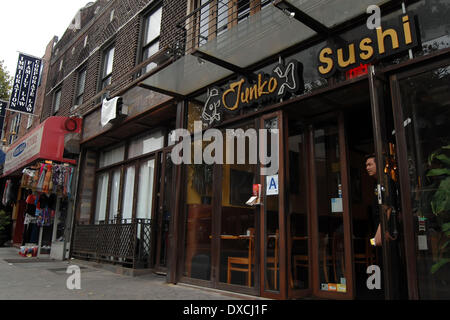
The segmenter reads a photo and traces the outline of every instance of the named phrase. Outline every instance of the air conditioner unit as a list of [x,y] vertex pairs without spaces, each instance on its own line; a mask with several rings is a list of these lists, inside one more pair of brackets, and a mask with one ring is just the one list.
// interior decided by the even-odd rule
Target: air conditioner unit
[[105,126],[109,123],[113,124],[118,122],[122,120],[128,115],[128,107],[124,105],[122,97],[116,97],[108,101],[106,98],[103,101],[101,115],[101,126]]

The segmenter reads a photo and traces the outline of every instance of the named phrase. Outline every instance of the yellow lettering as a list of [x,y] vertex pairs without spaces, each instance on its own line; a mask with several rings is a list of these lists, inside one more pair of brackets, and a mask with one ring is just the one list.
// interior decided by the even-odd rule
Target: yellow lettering
[[249,94],[250,96],[249,92],[250,92],[249,88],[247,88],[246,87],[245,92],[242,92],[241,97],[241,102],[243,103],[247,103],[248,105],[249,101]]
[[254,86],[249,89],[249,98],[250,102],[251,100],[255,100],[259,98],[258,93],[258,88],[256,84]]
[[403,25],[405,40],[405,44],[407,45],[412,43],[412,37],[410,24],[409,19],[409,18],[407,15],[402,17]]
[[320,73],[320,74],[324,75],[328,73],[333,69],[334,65],[333,59],[329,57],[327,57],[327,55],[331,55],[333,54],[333,50],[330,48],[323,48],[319,55],[319,60],[322,64],[326,64],[326,67],[322,65],[319,66],[318,70]]
[[355,45],[353,44],[351,44],[347,47],[349,47],[349,57],[347,61],[344,61],[343,54],[343,49],[339,49],[337,50],[338,60],[338,65],[342,68],[348,67],[348,66],[353,64],[356,63],[355,54]]
[[269,93],[273,93],[276,89],[278,85],[278,83],[276,79],[277,78],[271,77],[273,78],[270,78],[268,87]]
[[268,92],[264,91],[265,86],[267,85],[267,81],[262,82],[262,76],[260,73],[258,76],[258,95],[259,97],[263,95],[264,94],[268,94]]
[[397,32],[393,29],[388,29],[384,32],[380,26],[377,30],[378,45],[379,53],[380,55],[385,53],[386,52],[385,45],[385,37],[390,36],[392,43],[392,48],[395,49],[399,48],[399,44]]
[[[239,100],[241,93],[242,86],[245,81],[245,79],[241,79],[240,81],[235,82],[230,85],[230,89],[229,89],[225,91],[222,97],[222,101],[225,108],[231,111],[235,110],[238,108],[239,104]],[[226,97],[231,93],[235,93],[236,95],[236,99],[235,104],[231,107],[227,105],[226,101]],[[235,89],[235,88],[237,87],[237,93]]]
[[360,43],[360,51],[361,49],[360,58],[363,60],[367,60],[371,59],[374,53],[374,50],[371,45],[372,41],[372,39],[368,38],[364,38]]

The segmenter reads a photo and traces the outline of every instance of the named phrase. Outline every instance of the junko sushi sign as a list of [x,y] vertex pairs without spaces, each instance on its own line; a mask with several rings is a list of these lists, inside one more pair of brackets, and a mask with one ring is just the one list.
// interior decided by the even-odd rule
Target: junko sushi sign
[[256,74],[250,79],[246,77],[241,77],[236,80],[229,83],[222,88],[218,87],[209,88],[206,101],[202,111],[202,120],[209,125],[222,121],[222,116],[223,112],[234,113],[238,113],[242,108],[260,104],[271,101],[278,101],[292,94],[299,94],[304,91],[303,68],[303,64],[295,60],[291,60],[287,64],[279,63],[273,70],[271,75],[263,73]]

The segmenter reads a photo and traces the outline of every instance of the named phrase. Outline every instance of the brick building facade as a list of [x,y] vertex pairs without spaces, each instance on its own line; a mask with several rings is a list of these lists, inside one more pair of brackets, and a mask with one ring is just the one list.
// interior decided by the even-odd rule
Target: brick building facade
[[[53,49],[41,104],[41,122],[53,116],[75,116],[83,119],[74,203],[74,222],[70,227],[71,257],[114,263],[139,274],[142,270],[167,274],[168,283],[181,282],[275,299],[298,299],[310,296],[329,299],[431,299],[448,297],[449,262],[444,240],[448,242],[448,207],[436,213],[437,185],[445,186],[448,146],[450,57],[449,4],[439,0],[383,1],[381,29],[367,30],[367,9],[372,0],[345,1],[195,0],[113,1],[99,0],[83,8]],[[244,163],[176,164],[171,161],[173,130],[185,128],[195,139],[194,121],[202,121],[203,129],[216,128],[216,133],[235,128],[266,129],[278,140],[278,151],[269,146],[279,165],[277,174],[269,177],[262,173],[264,165]],[[368,266],[379,266],[384,278],[384,290],[375,292],[366,285]],[[100,123],[111,98],[120,98],[115,107],[125,113]],[[364,167],[373,162],[379,169],[375,175]],[[240,83],[247,92],[233,96]],[[357,56],[354,40],[362,38]],[[270,148],[260,144],[260,152]],[[226,97],[236,102],[233,108]]]

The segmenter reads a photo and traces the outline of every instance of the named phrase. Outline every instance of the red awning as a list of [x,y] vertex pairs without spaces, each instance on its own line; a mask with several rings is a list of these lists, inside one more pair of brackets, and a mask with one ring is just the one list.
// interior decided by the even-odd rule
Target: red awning
[[81,133],[82,118],[56,117],[50,117],[26,135],[9,147],[6,153],[6,158],[3,171],[3,177],[10,175],[39,159],[55,161],[59,162],[76,164],[75,160],[64,158],[64,143],[66,134]]

